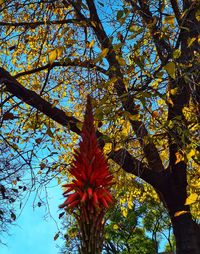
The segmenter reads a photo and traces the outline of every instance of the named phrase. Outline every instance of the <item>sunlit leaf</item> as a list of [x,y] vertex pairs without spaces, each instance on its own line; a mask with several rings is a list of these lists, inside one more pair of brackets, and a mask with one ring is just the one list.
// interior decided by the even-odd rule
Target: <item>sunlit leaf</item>
[[126,208],[125,207],[122,211],[122,215],[126,218],[128,214],[128,212]]
[[49,53],[49,63],[51,64],[58,58],[62,55],[63,51],[63,47],[58,47],[60,48],[57,48],[53,50]]
[[175,88],[173,89],[171,89],[170,92],[171,95],[176,95],[177,94],[177,90],[179,89]]
[[190,47],[196,39],[196,37],[191,37],[193,38],[189,38],[187,41],[188,47]]
[[95,42],[96,41],[92,40],[89,45],[89,48],[92,48]]
[[187,156],[188,162],[196,153],[195,149],[191,149],[189,153],[188,152]]
[[179,152],[176,152],[175,157],[176,155],[176,159],[175,164],[178,164],[179,162],[184,160],[184,156]]
[[181,210],[183,211],[177,211],[174,215],[174,217],[177,217],[184,214],[188,213],[188,211]]
[[107,154],[112,151],[112,143],[106,143],[103,149],[104,153]]
[[164,22],[165,20],[165,23],[169,24],[172,28],[174,25],[174,16],[170,15],[172,16],[166,16]]
[[106,57],[109,51],[109,49],[107,48],[103,49],[102,51],[97,57],[94,61],[95,61],[95,63],[101,60],[105,57]]
[[186,205],[190,205],[196,202],[197,198],[198,198],[198,194],[194,193],[193,193],[188,197],[187,198],[185,204]]
[[120,227],[116,224],[114,224],[113,227],[114,230],[116,230]]

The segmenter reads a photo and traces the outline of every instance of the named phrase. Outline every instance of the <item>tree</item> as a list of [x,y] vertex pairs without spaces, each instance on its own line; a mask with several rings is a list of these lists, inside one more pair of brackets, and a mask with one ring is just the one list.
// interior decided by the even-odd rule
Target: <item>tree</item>
[[[22,181],[20,180],[24,172],[25,165],[17,158],[9,152],[9,147],[4,143],[0,139],[0,230],[1,234],[0,243],[4,243],[3,236],[8,233],[9,227],[16,219],[16,210],[17,205],[19,210],[22,206],[22,201],[23,193],[26,189],[26,187]],[[19,180],[20,184],[18,186],[17,183]]]
[[[184,0],[174,1],[133,0],[116,1],[77,1],[67,0],[59,1],[17,2],[11,0],[1,4],[1,35],[2,57],[1,62],[3,66],[0,70],[1,88],[2,94],[3,118],[20,128],[14,130],[14,135],[22,142],[34,142],[41,146],[47,145],[50,137],[55,150],[68,152],[77,138],[73,133],[80,134],[82,106],[88,92],[94,99],[98,129],[97,133],[100,144],[111,159],[125,171],[136,176],[151,185],[156,191],[169,213],[175,235],[177,253],[200,253],[200,227],[193,221],[189,205],[195,202],[199,191],[197,166],[199,153],[198,140],[199,84],[198,46],[199,26],[199,1]],[[12,143],[12,138],[4,128],[2,135]],[[193,194],[187,199],[188,193]],[[66,135],[69,141],[66,145]],[[64,127],[67,135],[60,126]]]

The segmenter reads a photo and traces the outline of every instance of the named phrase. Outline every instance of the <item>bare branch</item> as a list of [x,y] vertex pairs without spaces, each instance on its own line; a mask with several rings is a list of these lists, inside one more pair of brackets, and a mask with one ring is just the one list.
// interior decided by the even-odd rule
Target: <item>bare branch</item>
[[67,60],[67,61],[63,63],[59,62],[55,62],[51,64],[50,63],[40,67],[30,70],[25,71],[17,74],[13,77],[18,78],[25,75],[29,75],[35,73],[48,69],[50,70],[54,68],[55,67],[77,67],[90,68],[95,69],[100,72],[104,74],[104,75],[108,75],[106,70],[99,66],[97,66],[90,60],[85,61],[81,62],[79,59],[76,59],[72,60]]

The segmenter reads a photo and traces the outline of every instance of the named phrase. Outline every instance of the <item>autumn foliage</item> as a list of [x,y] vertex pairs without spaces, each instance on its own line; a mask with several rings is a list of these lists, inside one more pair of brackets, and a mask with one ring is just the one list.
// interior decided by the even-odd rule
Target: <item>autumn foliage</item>
[[80,238],[82,244],[81,246],[80,253],[101,253],[103,238],[103,218],[106,211],[113,202],[112,196],[109,190],[112,183],[113,176],[109,172],[107,162],[98,144],[98,143],[93,122],[94,121],[93,117],[91,101],[90,97],[88,96],[87,104],[84,122],[81,136],[82,138],[79,145],[79,150],[76,150],[73,164],[70,170],[69,170],[74,179],[72,183],[63,185],[66,189],[64,195],[66,198],[65,202],[59,208],[64,208],[68,211],[69,210],[73,211],[79,224],[81,233]]

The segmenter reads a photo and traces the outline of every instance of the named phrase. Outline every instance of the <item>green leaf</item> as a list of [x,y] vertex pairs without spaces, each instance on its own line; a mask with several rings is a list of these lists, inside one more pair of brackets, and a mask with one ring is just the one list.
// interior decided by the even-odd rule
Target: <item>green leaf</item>
[[177,59],[178,58],[180,57],[181,53],[180,49],[176,49],[173,53],[173,58]]
[[117,12],[117,20],[119,20],[123,17],[124,13],[124,11],[120,10]]

